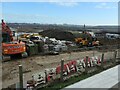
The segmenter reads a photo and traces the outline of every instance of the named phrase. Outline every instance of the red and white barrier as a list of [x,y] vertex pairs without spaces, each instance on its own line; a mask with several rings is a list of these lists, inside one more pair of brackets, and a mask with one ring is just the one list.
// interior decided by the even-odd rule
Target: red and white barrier
[[36,86],[41,84],[46,83],[45,77],[45,73],[44,72],[40,72],[40,73],[33,74],[32,76],[32,80],[28,81],[27,84],[26,88],[32,88]]
[[[67,64],[65,64],[63,70],[63,75],[68,75],[68,74],[70,71]],[[57,66],[59,67],[56,67],[56,74],[60,74],[61,70],[61,66]]]
[[77,62],[76,66],[77,72],[81,72],[82,68],[83,70],[83,65],[81,60],[77,60]]
[[92,58],[90,58],[90,63],[92,68],[94,65],[94,63],[92,62],[94,62]]
[[73,60],[67,63],[67,64],[69,68],[71,74],[71,72],[76,72],[77,71],[76,68],[77,61],[75,60]]
[[95,57],[91,57],[92,61],[93,61],[93,65],[100,65],[101,63],[101,58],[96,56]]
[[[55,68],[46,69],[46,74],[48,75],[45,75],[45,72],[41,72],[33,75],[32,78],[34,82],[32,83],[34,84],[27,84],[27,87],[32,86],[36,86],[43,83],[46,83],[46,77],[48,82],[54,79],[54,75],[56,78],[56,75],[61,73],[61,66],[58,66]],[[86,58],[80,60],[79,59],[77,60],[73,60],[68,62],[69,63],[64,64],[63,71],[63,76],[66,76],[72,73],[79,72],[80,70],[80,72],[84,71],[84,69],[86,66],[85,62],[86,64]],[[94,57],[88,58],[88,63],[87,61],[88,66],[87,64],[88,67],[93,67],[93,66],[101,64],[101,58],[96,56]]]
[[[91,67],[90,62],[90,58],[88,58],[88,62],[87,63],[88,65],[86,66]],[[84,58],[84,62],[86,63],[86,58]]]
[[33,75],[34,80],[37,82],[36,85],[37,86],[39,84],[46,83],[45,78],[45,73],[43,72],[39,72],[41,73],[37,73]]
[[47,81],[53,80],[56,74],[56,68],[49,68],[51,69],[46,69],[47,77]]

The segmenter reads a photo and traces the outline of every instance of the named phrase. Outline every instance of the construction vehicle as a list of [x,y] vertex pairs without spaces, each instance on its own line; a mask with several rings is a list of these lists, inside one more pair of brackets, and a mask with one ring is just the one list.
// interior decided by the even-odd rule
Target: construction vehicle
[[82,46],[87,46],[88,44],[88,40],[84,38],[75,38],[75,43],[76,41],[77,45]]
[[98,38],[94,38],[92,42],[92,46],[99,46],[100,44],[100,42],[96,39]]
[[84,26],[84,30],[80,36],[76,38],[75,39],[76,44],[81,47],[84,46],[88,46],[89,45],[89,41],[91,38],[90,39],[90,34],[86,32],[85,27],[85,23]]
[[98,42],[96,38],[91,36],[89,32],[83,31],[85,32],[82,32],[80,37],[75,38],[75,40],[76,44],[80,46],[80,47],[85,46],[98,46],[99,44],[99,40]]
[[30,35],[31,34],[23,34],[19,36],[21,37],[19,38],[22,38],[29,39]]
[[13,38],[13,34],[10,28],[9,29],[9,25],[8,27],[7,25],[2,19],[2,24],[1,22],[2,26],[2,52],[3,62],[5,58],[6,59],[7,58],[8,59],[9,57],[9,60],[12,56],[19,55],[22,57],[27,57],[26,48],[25,43],[24,43],[21,41],[16,41],[18,40],[14,41]]
[[30,34],[29,38],[31,41],[38,40],[43,40],[43,37],[40,35],[36,33],[35,35],[35,33],[31,35]]

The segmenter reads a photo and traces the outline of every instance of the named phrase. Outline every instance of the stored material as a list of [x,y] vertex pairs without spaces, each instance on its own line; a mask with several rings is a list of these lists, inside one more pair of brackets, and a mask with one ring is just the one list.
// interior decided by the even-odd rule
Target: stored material
[[26,44],[27,50],[27,52],[29,56],[38,54],[38,45],[36,44]]

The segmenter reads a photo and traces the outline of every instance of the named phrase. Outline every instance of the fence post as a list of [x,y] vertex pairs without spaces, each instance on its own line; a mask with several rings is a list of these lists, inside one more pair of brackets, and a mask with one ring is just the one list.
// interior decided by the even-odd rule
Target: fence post
[[86,56],[85,67],[85,72],[87,75],[88,71],[88,56]]
[[20,89],[23,89],[23,70],[22,65],[19,65],[19,77]]
[[117,51],[118,56],[117,61],[118,59],[118,63],[120,63],[120,48],[118,46],[118,53]]
[[61,69],[60,80],[62,83],[63,79],[63,74],[64,64],[64,60],[62,58],[61,63]]
[[105,68],[104,67],[104,53],[102,53],[101,62],[101,69]]
[[114,51],[114,55],[113,64],[116,65],[116,61],[117,51]]
[[95,53],[93,49],[93,58],[95,55]]
[[47,77],[47,71],[45,70],[44,74],[45,72],[45,82],[47,83],[48,82]]

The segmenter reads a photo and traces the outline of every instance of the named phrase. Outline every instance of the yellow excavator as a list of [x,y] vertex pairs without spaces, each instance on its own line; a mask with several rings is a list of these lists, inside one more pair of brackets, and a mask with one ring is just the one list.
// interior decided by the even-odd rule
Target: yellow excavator
[[75,38],[75,41],[77,45],[81,47],[84,46],[98,46],[99,45],[99,41],[97,41],[97,39],[92,37],[91,34],[85,31],[83,32],[82,32],[80,36]]
[[75,38],[75,41],[78,45],[83,46],[87,46],[88,44],[88,40],[84,38],[85,39],[81,38]]

